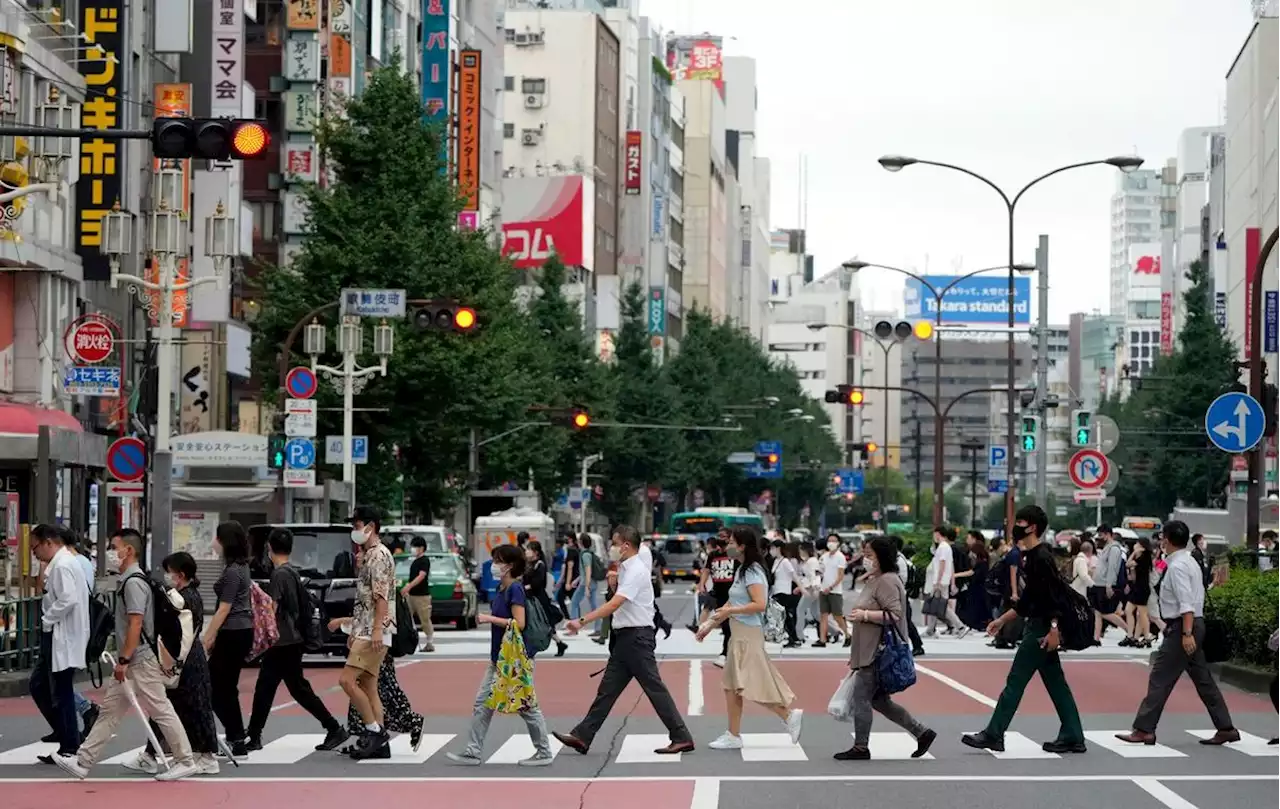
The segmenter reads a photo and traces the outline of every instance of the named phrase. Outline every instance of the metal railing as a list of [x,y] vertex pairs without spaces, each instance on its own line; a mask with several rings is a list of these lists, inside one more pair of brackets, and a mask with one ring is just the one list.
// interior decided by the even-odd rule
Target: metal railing
[[9,672],[27,670],[33,667],[39,652],[41,636],[41,598],[37,596],[24,597],[0,597],[0,672]]

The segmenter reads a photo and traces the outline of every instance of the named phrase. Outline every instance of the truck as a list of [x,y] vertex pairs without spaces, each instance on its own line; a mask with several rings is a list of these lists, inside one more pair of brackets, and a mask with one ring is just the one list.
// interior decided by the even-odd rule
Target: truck
[[530,539],[539,541],[549,557],[554,550],[555,524],[551,517],[537,510],[523,507],[516,507],[477,518],[471,536],[471,551],[475,566],[477,590],[487,599],[495,592],[497,583],[491,575],[491,551],[502,544],[516,544],[518,534],[523,531],[528,533]]

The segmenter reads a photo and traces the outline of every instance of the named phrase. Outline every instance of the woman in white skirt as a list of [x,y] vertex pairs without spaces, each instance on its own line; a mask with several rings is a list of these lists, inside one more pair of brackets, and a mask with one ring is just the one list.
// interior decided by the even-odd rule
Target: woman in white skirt
[[739,525],[733,528],[728,550],[740,563],[730,590],[727,604],[714,612],[695,637],[700,641],[725,620],[733,621],[723,674],[728,730],[709,745],[712,749],[729,750],[742,748],[741,726],[744,701],[748,700],[763,706],[781,720],[793,744],[799,744],[802,724],[802,712],[791,707],[795,701],[795,695],[774,666],[766,650],[763,631],[763,617],[769,600],[767,576],[763,564],[760,537],[752,526]]

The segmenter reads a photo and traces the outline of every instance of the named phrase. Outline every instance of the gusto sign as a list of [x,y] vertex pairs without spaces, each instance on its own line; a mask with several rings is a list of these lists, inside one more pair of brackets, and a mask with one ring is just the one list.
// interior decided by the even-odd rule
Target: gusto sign
[[[554,252],[567,267],[588,265],[585,247],[584,228],[584,181],[580,176],[542,178],[546,183],[538,188],[542,192],[530,196],[537,201],[512,217],[518,221],[504,222],[502,255],[507,256],[517,269],[534,269],[542,266]],[[521,208],[517,199],[508,208]]]
[[624,186],[626,195],[640,195],[642,188],[642,133],[638,131],[628,131],[626,135],[624,157]]

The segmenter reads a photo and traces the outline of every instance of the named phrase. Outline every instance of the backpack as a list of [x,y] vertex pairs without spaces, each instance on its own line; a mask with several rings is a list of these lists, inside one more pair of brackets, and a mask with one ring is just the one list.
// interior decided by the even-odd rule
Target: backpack
[[298,595],[298,613],[295,617],[295,624],[301,637],[304,650],[309,653],[318,653],[323,647],[321,628],[322,619],[319,608],[313,595],[305,585],[297,569],[290,565],[285,565],[286,569],[291,573],[297,585]]
[[1081,651],[1093,647],[1094,612],[1086,598],[1064,583],[1056,597],[1063,600],[1064,609],[1059,620],[1060,649],[1071,651]]
[[554,630],[539,599],[531,598],[526,601],[525,607],[526,623],[523,633],[524,642],[530,651],[535,654],[544,651],[549,648]]
[[[101,657],[114,633],[114,618],[111,607],[103,598],[91,590],[88,602],[89,608],[89,631],[85,654],[86,666],[94,688],[100,688],[103,684],[103,675]],[[93,667],[96,662],[96,675]]]
[[926,578],[926,572],[924,568],[915,566],[913,561],[908,558],[908,575],[905,584],[905,588],[909,598],[915,598],[919,597],[923,590]]
[[275,601],[255,582],[250,582],[250,595],[253,626],[253,639],[251,648],[245,659],[250,661],[259,657],[274,645],[279,640],[279,631],[276,616]]
[[398,592],[395,595],[395,621],[391,644],[389,650],[391,656],[397,658],[412,655],[418,648],[418,634],[414,621],[413,614],[404,595]]
[[148,587],[153,609],[153,635],[147,638],[144,632],[143,639],[156,655],[162,672],[165,676],[165,688],[176,687],[180,678],[182,666],[195,641],[194,620],[183,596],[175,589],[168,588],[144,573],[135,573],[126,578],[122,586],[121,596],[130,579],[139,578]]
[[599,554],[588,551],[591,561],[590,572],[591,570],[591,579],[593,583],[601,581],[605,579],[607,573],[606,568]]

